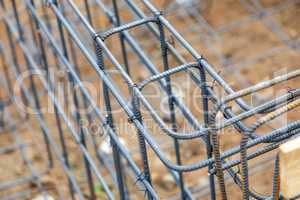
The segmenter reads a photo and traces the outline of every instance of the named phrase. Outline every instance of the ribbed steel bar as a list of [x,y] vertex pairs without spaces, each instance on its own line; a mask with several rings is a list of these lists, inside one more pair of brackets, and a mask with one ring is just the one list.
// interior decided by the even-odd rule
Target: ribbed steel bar
[[[123,105],[127,105],[125,103],[122,103]],[[159,151],[156,151],[157,153],[161,153]],[[85,23],[87,25],[87,27],[89,27],[88,24]],[[127,108],[127,106],[124,106],[124,108]],[[78,12],[79,16],[81,16]],[[114,91],[114,89],[112,91]],[[116,95],[118,97],[118,95]],[[149,138],[151,140],[151,138]],[[126,76],[126,75],[123,75]],[[63,20],[62,20],[63,21]],[[90,27],[91,28],[91,27]],[[91,29],[90,29],[91,30]],[[100,42],[101,43],[101,42]],[[109,54],[110,55],[110,54]],[[101,73],[100,73],[101,74]],[[116,94],[116,93],[115,94]],[[152,143],[153,144],[153,143]],[[156,149],[156,148],[155,149]],[[196,166],[196,165],[195,166]],[[194,167],[193,168],[194,168]]]
[[[121,143],[118,143],[118,147],[120,144]],[[98,113],[99,115],[99,112]]]
[[[243,65],[244,60],[234,63],[215,48],[209,37],[220,43],[223,38],[221,34],[252,20],[261,20],[284,44],[293,49],[297,49],[280,29],[272,15],[295,4],[292,0],[270,8],[264,8],[259,0],[241,2],[251,14],[249,18],[218,28],[210,25],[201,12],[191,14],[192,10],[180,9],[184,18],[190,18],[210,34],[195,40],[190,40],[177,31],[162,11],[158,10],[149,0],[141,0],[138,4],[135,0],[116,1],[86,0],[81,3],[74,0],[37,2],[27,0],[19,4],[14,1],[7,5],[1,0],[1,24],[4,28],[7,41],[1,39],[0,44],[1,61],[9,103],[3,103],[3,131],[9,130],[13,133],[19,126],[13,112],[12,101],[15,97],[14,86],[19,85],[25,106],[28,110],[32,107],[36,114],[25,122],[31,132],[42,133],[50,162],[57,162],[51,158],[52,152],[60,163],[66,176],[67,196],[73,199],[128,199],[143,198],[136,190],[144,191],[144,198],[151,199],[166,198],[159,193],[163,187],[158,181],[164,181],[166,169],[176,187],[173,191],[180,199],[196,199],[194,180],[188,178],[187,172],[200,173],[204,170],[209,172],[204,176],[209,180],[205,189],[212,199],[232,199],[226,183],[230,180],[240,188],[244,199],[278,199],[282,198],[279,192],[278,158],[275,159],[272,183],[272,194],[267,195],[258,193],[249,186],[250,168],[249,164],[254,158],[262,162],[261,157],[276,149],[287,140],[299,135],[300,123],[298,117],[271,131],[265,131],[264,126],[286,113],[295,113],[299,103],[300,90],[297,82],[300,76],[300,71],[298,67],[287,73],[249,87],[249,81],[245,80],[237,87],[246,89],[233,90],[225,77],[218,73],[219,66],[212,66],[206,58],[196,50],[195,43],[200,42],[211,51],[226,69],[227,77],[233,63],[237,66]],[[293,87],[289,91],[254,105],[247,103],[244,99],[265,89],[279,87],[278,85],[292,82]],[[195,90],[199,91],[200,97],[193,100],[200,109],[196,109],[176,95],[176,84],[181,85],[183,75],[190,80]],[[223,150],[222,142],[223,136],[229,130],[241,135],[242,139],[239,145]],[[183,163],[188,159],[184,152],[192,150],[188,142],[198,142],[197,150],[206,152],[196,156],[192,155],[188,164]],[[103,89],[100,100],[91,95],[89,88],[85,84],[87,80]],[[162,93],[158,102],[148,98],[147,93],[152,86],[157,86]],[[248,64],[281,52],[283,48],[274,49],[250,59]],[[91,127],[95,121],[102,129],[99,135],[94,133],[82,124],[85,119]],[[75,173],[72,158],[76,154],[79,163],[79,167],[83,172],[81,177]],[[167,98],[167,115],[162,117],[163,107],[158,110],[156,104],[164,101],[163,97]],[[52,70],[66,72],[60,83],[56,81]],[[28,85],[18,78],[28,71],[34,73],[28,77]],[[53,113],[44,113],[43,105],[52,102]],[[62,103],[56,88],[65,83]],[[137,132],[137,143],[121,133],[135,134],[134,128]],[[108,135],[109,150],[103,150],[102,145],[107,141],[101,134]],[[119,129],[123,119],[131,129]],[[41,131],[29,125],[34,118]],[[26,149],[22,142],[19,137],[17,147],[21,150]],[[72,151],[69,143],[73,143],[81,156]],[[46,194],[41,184],[36,182],[40,192]],[[195,28],[186,28],[185,32],[196,32]],[[11,112],[12,118],[5,118],[5,112]],[[14,120],[12,130],[5,128]],[[138,77],[146,69],[149,75]],[[89,112],[80,113],[82,105]],[[162,164],[163,168],[159,170],[155,162]],[[38,181],[44,174],[39,174],[34,180]],[[215,187],[215,177],[218,181],[220,187]],[[246,123],[248,119],[253,120],[250,126]],[[233,77],[240,73],[238,68],[234,73]],[[119,42],[118,49],[115,48],[115,41]],[[244,77],[236,78],[237,84]],[[16,147],[11,148],[0,150],[6,152]],[[256,16],[261,13],[265,14],[261,18]],[[129,145],[122,144],[124,138]],[[35,173],[29,162],[31,172]],[[117,41],[112,35],[118,35]],[[46,97],[50,102],[43,102]],[[53,132],[51,125],[56,127]],[[218,188],[222,193],[215,192]],[[14,77],[9,72],[14,71]],[[56,168],[49,168],[55,172]],[[223,98],[220,93],[226,94]],[[242,167],[241,171],[236,167]]]

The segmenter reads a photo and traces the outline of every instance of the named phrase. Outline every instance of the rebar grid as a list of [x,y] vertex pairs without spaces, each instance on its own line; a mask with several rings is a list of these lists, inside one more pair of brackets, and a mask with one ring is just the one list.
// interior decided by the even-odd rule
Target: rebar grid
[[[297,108],[300,104],[300,87],[295,84],[285,94],[279,93],[256,104],[248,103],[243,97],[261,96],[261,91],[284,84],[299,83],[300,67],[290,67],[286,73],[250,86],[238,72],[240,68],[284,51],[288,48],[299,54],[299,41],[291,39],[278,25],[272,14],[299,4],[299,1],[285,1],[271,8],[265,8],[259,0],[243,1],[239,3],[252,15],[215,29],[206,21],[201,3],[208,9],[211,5],[204,0],[197,4],[193,1],[165,1],[161,4],[167,14],[159,10],[148,0],[101,1],[49,0],[44,2],[29,0],[23,2],[1,0],[1,24],[2,30],[0,43],[2,82],[3,93],[9,100],[2,100],[2,131],[12,133],[16,145],[0,148],[0,154],[19,149],[23,160],[30,172],[30,176],[11,182],[0,184],[0,192],[32,182],[46,200],[49,194],[61,199],[158,199],[162,198],[177,199],[198,199],[209,195],[209,199],[231,199],[232,195],[227,189],[232,181],[240,188],[242,199],[280,199],[278,155],[272,152],[288,139],[297,136],[300,130],[300,123]],[[252,20],[261,21],[285,46],[257,56],[252,59],[235,63],[216,50],[211,40],[222,41],[220,34],[246,24]],[[274,169],[272,190],[271,194],[261,194],[252,189],[251,171],[248,164],[255,159],[257,165],[263,166],[267,154],[267,160],[274,160]],[[21,138],[23,131],[34,133],[41,150],[42,163],[47,164],[46,170],[37,165],[35,160],[28,160],[25,149],[33,145]],[[202,43],[210,52],[209,57],[215,58],[216,66],[221,66],[239,83],[238,90],[234,90],[213,65],[192,46]],[[174,22],[184,19],[184,23],[198,26],[209,34],[201,34],[194,39],[182,36],[166,18]],[[200,95],[192,99],[196,104],[191,105],[177,94],[177,84],[182,85],[182,75],[188,78]],[[53,191],[45,187],[43,177],[52,175],[57,178],[59,173],[60,183],[66,190]],[[165,198],[157,179],[164,179],[160,173],[169,173],[173,180],[166,185],[176,184]],[[196,149],[204,152],[193,156],[185,156],[184,144],[197,143]],[[32,191],[20,190],[2,199],[17,199],[32,195]],[[270,123],[286,113],[297,116],[278,126]],[[235,146],[226,149],[222,142],[228,136],[241,138]],[[206,187],[197,185],[188,175],[193,174],[208,179]],[[146,92],[152,88],[157,89],[161,92],[153,101]],[[195,32],[194,27],[186,27],[181,33]],[[139,77],[143,71],[149,72],[146,76]],[[91,129],[96,123],[97,131]],[[166,105],[159,106],[166,100]],[[276,127],[263,128],[267,125]],[[210,189],[206,195],[205,188]],[[100,89],[101,93],[93,94]],[[109,146],[107,150],[103,145]]]

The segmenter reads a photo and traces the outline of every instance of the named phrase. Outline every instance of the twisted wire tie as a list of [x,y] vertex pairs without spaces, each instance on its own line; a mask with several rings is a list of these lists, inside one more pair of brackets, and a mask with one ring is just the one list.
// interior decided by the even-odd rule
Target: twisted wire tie
[[142,173],[138,174],[136,180],[134,181],[134,185],[135,185],[139,182],[143,181],[145,178],[144,172],[140,172]]
[[128,123],[132,124],[134,120],[138,120],[138,116],[137,118],[136,115],[133,115],[131,116],[127,119]]
[[145,178],[144,172],[142,172],[138,175],[137,176],[137,177],[135,181],[134,180],[134,185],[137,185],[138,182],[142,183],[144,187],[144,189],[140,189],[138,190],[144,192],[144,198],[146,196],[148,191],[147,187],[146,187],[144,182],[142,181],[146,179]]
[[162,15],[163,17],[163,11],[158,11],[156,12],[155,12],[154,16],[156,19],[158,24],[159,22],[160,24],[160,19],[159,19]]
[[94,35],[92,37],[95,42],[97,42],[97,38],[100,38],[104,43],[104,38],[102,37],[103,36],[97,33],[94,33]]

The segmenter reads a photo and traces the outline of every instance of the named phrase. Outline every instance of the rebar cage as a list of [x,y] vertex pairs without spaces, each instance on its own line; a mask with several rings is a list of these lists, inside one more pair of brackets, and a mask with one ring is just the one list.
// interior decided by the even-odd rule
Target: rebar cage
[[276,149],[287,140],[297,136],[300,131],[299,106],[300,47],[299,43],[300,3],[295,0],[278,1],[250,0],[231,1],[181,0],[158,1],[138,0],[50,0],[46,1],[24,0],[1,0],[1,16],[0,50],[1,58],[1,115],[0,152],[1,156],[0,199],[116,199],[283,199],[280,193],[279,160]]

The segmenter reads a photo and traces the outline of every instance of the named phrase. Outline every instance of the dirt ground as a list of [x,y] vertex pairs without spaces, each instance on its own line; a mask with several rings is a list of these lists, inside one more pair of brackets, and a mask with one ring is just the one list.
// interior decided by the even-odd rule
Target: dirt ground
[[[152,0],[155,6],[161,10],[169,21],[196,50],[207,59],[226,82],[236,91],[250,86],[273,77],[299,68],[300,58],[300,1],[261,0],[262,12],[247,10],[242,1],[230,0],[199,1],[195,9],[174,3],[174,0]],[[50,195],[56,198],[70,199],[69,194],[68,182],[57,159],[52,169],[48,171],[46,151],[37,121],[30,115],[28,120],[22,115],[18,117],[18,107],[11,105],[8,109],[16,120],[17,131],[23,144],[28,144],[24,151],[29,160],[37,171],[44,173],[41,177],[41,183]],[[270,195],[272,190],[272,179],[274,159],[277,149],[249,162],[251,178],[250,185],[259,193]],[[150,166],[152,174],[154,188],[162,199],[179,199],[178,194],[179,190],[161,162],[150,148],[148,148]],[[195,90],[196,86],[187,74],[181,73],[172,78],[175,93],[187,106],[200,123],[203,119],[199,103],[200,90]],[[10,151],[0,155],[0,185],[20,178],[30,176],[30,171],[22,159],[20,151]],[[126,146],[139,166],[142,165],[140,158],[135,128],[128,121],[127,115],[120,110],[120,104],[112,97],[112,108],[117,111],[114,115],[115,124],[119,132],[119,137],[123,139]],[[89,194],[87,189],[86,178],[82,156],[74,139],[67,132],[67,127],[63,123],[63,128],[69,151],[70,166],[87,198]],[[206,168],[183,174],[187,187],[191,189],[196,199],[209,199],[209,188]],[[145,27],[140,29],[130,31],[138,40],[142,48],[147,54],[152,62],[162,71],[162,62],[160,57],[159,44]],[[255,106],[286,93],[290,90],[299,88],[300,79],[298,78],[244,98],[249,104]],[[167,157],[175,162],[173,140],[162,133],[158,126],[154,124],[148,112],[142,107],[142,112],[144,119],[155,139]],[[181,142],[182,163],[187,164],[195,163],[207,158],[203,143],[199,140]],[[92,84],[96,92],[95,100],[98,106],[104,111],[102,91],[102,82],[80,54],[78,57],[82,79]],[[151,104],[168,125],[170,121],[168,115],[163,109],[166,103],[160,100],[165,96],[155,89],[158,84],[151,84],[144,89],[143,93]],[[141,63],[130,49],[128,55],[132,79],[137,83],[152,75],[145,68],[141,68]],[[290,112],[286,115],[258,129],[258,134],[265,134],[282,126],[287,122],[299,119],[299,108]],[[225,151],[239,144],[241,135],[230,126],[220,134],[221,150]],[[31,184],[21,185],[8,190],[0,190],[0,199],[19,191],[30,191],[27,197],[16,199],[32,199],[40,194],[37,182]],[[126,100],[130,102],[130,96],[126,85],[119,74],[109,71],[110,76],[122,93]],[[241,199],[241,191],[229,177],[226,182],[228,189],[229,199],[237,200]],[[3,131],[0,135],[0,147],[15,145],[16,139],[11,131]],[[48,126],[53,132],[53,138],[59,145],[59,136],[57,132],[55,117],[54,113],[46,113],[45,117]],[[167,40],[174,46],[187,61],[193,60],[189,53],[181,47],[178,41],[173,41],[170,33],[166,31]],[[105,42],[122,64],[119,45],[117,36]],[[129,190],[135,200],[143,198],[143,192],[139,192],[133,180],[128,178]],[[110,188],[118,195],[110,178],[109,170],[105,169],[102,164],[96,162]],[[187,131],[191,128],[178,110],[177,123],[180,132]],[[123,23],[132,21],[133,15],[128,13],[128,7],[124,6],[122,1],[120,5]],[[49,106],[49,100],[41,85],[37,83],[42,106]],[[213,86],[218,97],[222,97],[225,92],[208,76],[209,83]],[[94,24],[100,30],[107,29],[111,26],[107,20],[100,21]],[[91,137],[87,138],[88,149],[96,161],[96,156],[92,146]],[[250,125],[262,115],[257,115],[245,121],[245,125]],[[57,79],[63,83],[67,79],[65,74],[55,74]],[[98,199],[105,199],[103,193],[96,184]],[[70,95],[61,99],[62,105],[72,101]],[[100,148],[104,141],[104,137],[95,137]],[[242,111],[233,102],[232,109],[236,114]],[[178,65],[170,55],[170,65],[173,67]],[[150,15],[140,2],[136,1],[146,13]],[[112,164],[111,153],[105,155]],[[105,60],[109,69],[113,69],[112,64]],[[3,92],[1,98],[7,98],[7,93]],[[1,43],[8,38],[0,36]],[[64,110],[71,116],[70,109]],[[51,64],[55,65],[54,60],[50,60]],[[223,116],[219,116],[219,120],[223,120]],[[100,12],[95,8],[94,13]],[[103,12],[99,17],[104,17]],[[82,36],[87,33],[83,31]]]

